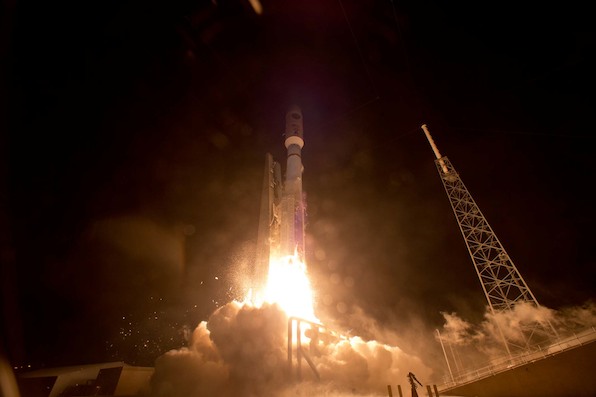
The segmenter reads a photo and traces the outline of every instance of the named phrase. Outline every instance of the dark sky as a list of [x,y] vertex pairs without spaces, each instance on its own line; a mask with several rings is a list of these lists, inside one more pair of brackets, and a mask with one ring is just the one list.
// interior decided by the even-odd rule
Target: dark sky
[[594,297],[594,137],[594,26],[585,7],[572,3],[521,8],[517,2],[488,3],[424,1],[262,1],[263,15],[256,15],[248,1],[53,1],[3,1],[2,39],[2,256],[3,324],[5,350],[15,365],[49,366],[115,360],[150,365],[157,355],[182,343],[184,327],[192,328],[220,305],[243,294],[243,281],[254,255],[264,158],[268,151],[282,161],[284,117],[289,104],[301,105],[305,119],[304,180],[308,209],[308,264],[315,284],[321,316],[348,328],[350,315],[359,308],[379,322],[405,333],[419,321],[431,330],[442,323],[441,311],[456,311],[470,320],[480,320],[486,302],[420,126],[426,122],[443,155],[448,156],[540,303],[554,309],[581,304]]

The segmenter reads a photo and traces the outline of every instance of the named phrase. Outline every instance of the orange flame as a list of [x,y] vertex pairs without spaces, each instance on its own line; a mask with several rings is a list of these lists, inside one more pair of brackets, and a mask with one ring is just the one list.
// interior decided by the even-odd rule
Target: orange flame
[[[271,258],[270,262],[267,282],[263,291],[257,295],[261,298],[256,302],[252,302],[257,306],[265,302],[278,304],[285,313],[290,317],[298,317],[306,320],[318,322],[319,321],[314,313],[314,303],[313,292],[307,274],[306,264],[296,255],[279,258]],[[247,300],[255,300],[248,297]]]

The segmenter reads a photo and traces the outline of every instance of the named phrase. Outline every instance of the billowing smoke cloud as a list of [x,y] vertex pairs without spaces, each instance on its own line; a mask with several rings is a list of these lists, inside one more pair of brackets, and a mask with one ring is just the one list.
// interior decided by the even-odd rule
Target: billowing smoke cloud
[[233,301],[215,311],[206,322],[201,322],[192,334],[187,347],[170,351],[156,360],[154,376],[152,380],[152,397],[194,397],[220,395],[249,396],[280,396],[311,395],[335,396],[386,392],[386,385],[403,382],[408,372],[413,372],[422,379],[429,377],[432,371],[418,358],[407,354],[397,347],[365,340],[359,337],[339,338],[321,346],[318,354],[312,354],[312,359],[322,380],[317,381],[307,364],[302,362],[303,383],[289,382],[287,355],[287,315],[276,305],[266,304],[259,308]]
[[554,322],[555,313],[553,310],[542,306],[537,307],[530,303],[523,302],[515,305],[512,310],[500,312],[492,314],[485,314],[485,320],[482,325],[489,340],[493,340],[497,338],[502,331],[504,338],[515,343],[524,344],[524,328],[525,326],[537,323],[544,327],[548,327]]
[[[503,340],[524,345],[528,327],[535,323],[556,332],[557,338],[544,341],[544,347],[549,343],[553,343],[571,336],[576,333],[596,325],[596,306],[594,302],[588,301],[583,306],[563,308],[557,311],[543,306],[537,307],[529,303],[518,303],[511,311],[496,313],[491,313],[488,309],[481,324],[474,325],[461,318],[455,313],[442,313],[445,321],[440,337],[456,367],[464,367],[468,365],[477,366],[481,363],[505,355]],[[462,363],[461,357],[465,356],[466,363]]]
[[592,301],[588,301],[581,306],[576,306],[564,308],[558,311],[556,315],[557,323],[559,327],[569,331],[576,332],[584,328],[592,327],[596,326],[596,303]]
[[467,344],[469,341],[475,339],[470,334],[472,328],[472,324],[462,319],[455,313],[448,313],[442,312],[443,318],[444,316],[446,322],[444,326],[444,332],[442,338],[448,342],[452,344],[457,345]]

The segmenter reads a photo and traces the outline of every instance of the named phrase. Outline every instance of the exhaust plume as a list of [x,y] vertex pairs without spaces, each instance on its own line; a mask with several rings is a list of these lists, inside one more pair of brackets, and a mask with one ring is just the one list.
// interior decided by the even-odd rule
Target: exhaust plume
[[302,362],[303,383],[288,382],[287,341],[287,316],[277,304],[265,304],[260,307],[234,301],[215,311],[208,320],[200,323],[191,336],[187,347],[167,352],[156,360],[155,373],[152,379],[152,397],[197,397],[219,395],[230,395],[252,397],[307,395],[341,396],[346,394],[359,395],[385,392],[387,384],[403,382],[407,373],[413,371],[423,379],[430,377],[431,370],[417,357],[405,353],[400,348],[373,341],[366,341],[359,337],[345,338],[330,342],[320,349],[320,355],[312,358],[321,377],[320,383],[308,378],[311,372],[306,363]]

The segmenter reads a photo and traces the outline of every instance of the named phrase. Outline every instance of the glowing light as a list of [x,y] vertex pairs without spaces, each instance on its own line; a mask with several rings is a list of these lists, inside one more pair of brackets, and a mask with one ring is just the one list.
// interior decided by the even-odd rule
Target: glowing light
[[272,258],[270,261],[267,283],[263,292],[261,301],[269,303],[277,303],[289,317],[297,317],[311,321],[319,322],[314,313],[314,303],[313,292],[307,275],[306,266],[296,255],[279,258]]
[[295,255],[271,260],[270,264],[267,284],[264,293],[264,301],[271,303],[277,303],[288,315],[314,321],[318,321],[314,313],[313,291],[312,291],[306,270],[306,265]]
[[249,2],[253,8],[253,9],[257,15],[261,15],[263,11],[262,5],[261,4],[259,0],[249,0]]

